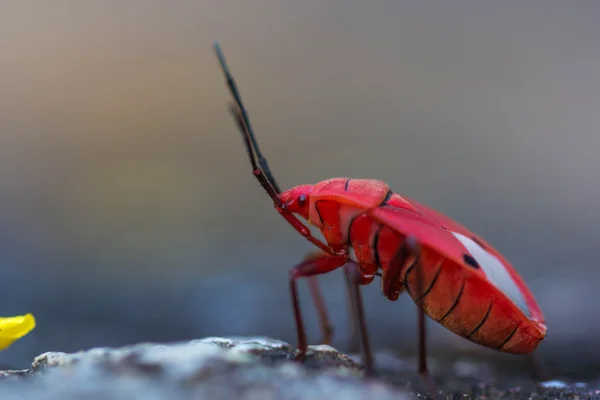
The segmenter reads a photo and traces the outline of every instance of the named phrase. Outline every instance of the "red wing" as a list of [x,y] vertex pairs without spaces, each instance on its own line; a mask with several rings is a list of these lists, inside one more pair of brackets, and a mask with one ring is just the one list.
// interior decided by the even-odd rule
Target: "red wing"
[[544,321],[543,315],[533,295],[521,277],[509,261],[497,250],[481,237],[472,232],[462,225],[441,213],[430,208],[412,199],[403,196],[405,200],[409,202],[430,218],[439,222],[448,229],[463,235],[473,240],[487,252],[499,259],[517,286],[519,290],[524,297],[531,312],[531,316],[532,320],[540,321]]
[[458,239],[448,230],[441,228],[437,221],[424,214],[419,214],[406,209],[389,206],[382,206],[371,210],[369,214],[375,219],[403,235],[415,237],[421,246],[426,246],[441,254],[446,258],[460,265],[464,264],[463,256],[469,253]]
[[443,214],[412,199],[405,196],[402,196],[405,200],[411,204],[425,215],[435,221],[436,221],[447,229],[461,234],[474,240],[480,244],[485,249],[493,254],[506,264],[510,264],[501,254],[482,238],[454,220]]
[[[419,241],[422,246],[426,246],[465,268],[472,273],[476,273],[494,285],[500,290],[531,319],[542,322],[544,318],[533,296],[522,279],[507,260],[496,250],[475,235],[466,228],[444,215],[409,199],[403,198],[413,205],[418,212],[403,208],[384,205],[371,210],[369,214],[380,222],[392,228],[402,235],[412,235]],[[481,268],[473,268],[471,261],[476,261]]]

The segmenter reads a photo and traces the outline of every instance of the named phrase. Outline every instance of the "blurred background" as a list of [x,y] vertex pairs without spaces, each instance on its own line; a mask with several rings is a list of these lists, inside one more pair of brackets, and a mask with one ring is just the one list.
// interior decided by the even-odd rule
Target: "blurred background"
[[[39,325],[31,334],[0,354],[0,364],[9,368],[26,368],[34,356],[46,351],[75,351],[96,346],[117,346],[143,341],[178,341],[207,336],[266,335],[296,343],[288,289],[288,270],[313,248],[284,222],[253,178],[240,137],[226,109],[230,98],[211,46],[219,40],[239,84],[254,125],[273,172],[284,188],[339,176],[383,179],[396,191],[442,211],[482,235],[510,259],[535,294],[547,318],[548,334],[538,353],[547,360],[600,354],[597,331],[600,326],[598,243],[599,238],[600,104],[600,5],[593,1],[420,1],[350,0],[286,2],[206,0],[163,2],[2,2],[0,17],[0,315],[34,314]],[[394,304],[383,298],[379,281],[364,289],[373,347],[416,354],[416,308],[407,295]],[[346,349],[349,323],[342,270],[320,278],[335,328],[334,347]],[[468,343],[430,320],[430,354],[496,353]],[[314,343],[320,335],[306,284],[302,284],[302,299],[310,338]]]

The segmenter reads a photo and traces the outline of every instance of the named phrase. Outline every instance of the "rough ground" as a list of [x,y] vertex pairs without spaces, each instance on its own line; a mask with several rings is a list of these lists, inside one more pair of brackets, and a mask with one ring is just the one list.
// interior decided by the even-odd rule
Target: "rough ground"
[[[376,358],[379,378],[366,381],[362,376],[358,357],[349,357],[328,346],[313,346],[304,366],[292,362],[293,347],[286,343],[268,338],[207,338],[200,340],[170,344],[140,344],[116,349],[98,348],[71,354],[59,353],[45,353],[35,358],[30,369],[21,371],[0,371],[0,398],[4,400],[71,399],[107,400],[120,399],[168,400],[191,399],[295,400],[342,399],[394,400],[428,398],[415,371],[415,361],[400,359],[387,353],[379,353]],[[446,365],[430,360],[441,394],[440,398],[457,399],[600,399],[600,385],[554,381],[537,385],[525,376],[521,381],[512,377],[508,386],[501,385],[505,374],[475,360],[461,359]]]

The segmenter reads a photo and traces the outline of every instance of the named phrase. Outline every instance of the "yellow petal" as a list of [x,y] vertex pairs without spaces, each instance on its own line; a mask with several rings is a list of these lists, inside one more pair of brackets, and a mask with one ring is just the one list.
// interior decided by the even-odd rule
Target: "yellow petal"
[[29,314],[18,316],[0,318],[0,350],[6,349],[16,341],[27,334],[35,328],[36,324],[34,316],[28,313]]

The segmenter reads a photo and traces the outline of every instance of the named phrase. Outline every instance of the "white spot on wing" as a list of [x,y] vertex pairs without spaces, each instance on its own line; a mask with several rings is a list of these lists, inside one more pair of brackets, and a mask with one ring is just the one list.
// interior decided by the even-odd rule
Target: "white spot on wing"
[[463,235],[456,232],[451,233],[461,242],[484,271],[488,279],[514,302],[526,315],[530,315],[525,299],[514,281],[502,263],[497,257],[483,249],[481,246],[471,239]]

